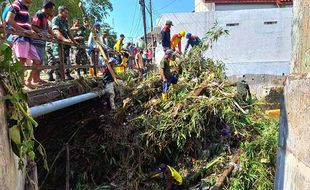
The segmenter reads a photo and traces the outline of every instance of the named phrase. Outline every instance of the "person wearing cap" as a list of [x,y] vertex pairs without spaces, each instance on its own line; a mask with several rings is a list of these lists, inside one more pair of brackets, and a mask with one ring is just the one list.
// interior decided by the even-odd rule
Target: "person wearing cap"
[[116,53],[120,53],[122,49],[123,45],[123,41],[125,38],[124,34],[121,34],[119,39],[117,41],[114,46],[114,51],[115,49]]
[[187,41],[188,39],[186,46],[185,45],[185,50],[186,52],[189,46],[190,46],[194,47],[200,45],[201,43],[201,41],[199,37],[197,36],[192,35],[191,33],[187,33],[186,36]]
[[174,34],[172,37],[171,42],[171,47],[174,51],[178,46],[178,52],[181,53],[182,51],[181,45],[182,41],[182,39],[185,35],[187,33],[183,30],[181,30],[178,34]]
[[[111,73],[107,67],[107,66],[102,69],[104,77],[103,78],[103,82],[105,86],[104,91],[109,96],[109,100],[110,106],[112,110],[115,110],[116,108],[114,100],[115,98],[114,83],[114,79]],[[113,69],[114,66],[118,64],[117,60],[114,58],[110,58],[107,64],[109,64],[112,69]]]
[[[99,50],[97,44],[94,39],[94,34],[92,31],[89,36],[87,44],[88,48],[87,53],[91,62],[92,65],[96,64],[95,63],[95,61],[98,61],[99,63],[99,58],[100,57],[95,55],[98,54],[99,54]],[[93,26],[94,29],[99,40],[99,43],[102,44],[104,44],[103,43],[100,31],[101,26],[99,22],[96,22]],[[92,68],[89,69],[89,73],[91,76],[95,76],[94,69]],[[98,59],[98,60],[97,60],[94,59]]]
[[[38,35],[46,36],[51,39],[54,35],[53,31],[49,25],[48,18],[53,15],[53,13],[55,5],[51,0],[44,0],[42,9],[36,12],[32,20],[32,27],[35,32],[39,34]],[[42,65],[44,61],[46,44],[46,41],[41,40],[37,39],[33,39],[33,43],[40,58],[41,64]],[[40,83],[45,83],[44,81],[40,79],[40,72],[38,69],[36,72],[36,77],[33,82]],[[49,74],[49,81],[54,81],[53,76]]]
[[[64,6],[60,6],[58,9],[58,15],[52,19],[52,28],[57,39],[63,42],[70,43],[74,43],[78,45],[79,44],[74,38],[70,30],[70,29],[68,21],[68,16],[69,12],[68,8]],[[70,65],[70,58],[69,60],[70,54],[70,48],[72,48],[68,45],[63,45],[64,57],[64,61],[65,65]],[[59,44],[55,43],[53,45],[53,53],[57,63],[60,63]],[[71,80],[75,79],[71,76],[71,70],[66,68],[65,72],[65,76],[67,80]],[[58,70],[56,70],[56,80],[59,80],[59,76],[60,74]]]
[[[93,50],[98,48],[96,42],[94,40],[94,36],[93,32],[91,32],[88,39],[87,45],[89,49],[88,48],[88,52],[89,56],[91,54]],[[96,22],[93,26],[93,27],[96,32],[96,34],[98,38],[100,43],[103,44],[103,40],[100,33],[100,23]]]
[[170,50],[166,50],[165,55],[161,61],[159,70],[161,77],[163,81],[162,88],[162,97],[163,101],[166,101],[168,99],[168,95],[169,85],[172,83],[175,89],[178,81],[178,78],[172,75],[171,71],[170,70],[170,61],[173,61],[173,52],[170,48]]
[[157,170],[150,175],[150,178],[162,177],[166,177],[164,178],[167,179],[166,190],[181,190],[182,188],[183,183],[183,179],[179,172],[172,167],[166,164],[161,164],[157,169]]
[[165,25],[161,32],[161,37],[163,50],[166,51],[167,49],[171,49],[171,37],[170,32],[171,26],[173,26],[172,22],[171,20],[167,20]]

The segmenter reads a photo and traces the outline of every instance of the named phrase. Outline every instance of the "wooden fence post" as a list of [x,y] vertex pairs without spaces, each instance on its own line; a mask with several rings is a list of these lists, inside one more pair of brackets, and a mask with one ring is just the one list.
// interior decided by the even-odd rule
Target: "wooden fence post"
[[61,80],[64,81],[65,79],[65,68],[64,57],[64,53],[63,44],[59,44],[58,48],[59,54],[59,69],[61,77]]

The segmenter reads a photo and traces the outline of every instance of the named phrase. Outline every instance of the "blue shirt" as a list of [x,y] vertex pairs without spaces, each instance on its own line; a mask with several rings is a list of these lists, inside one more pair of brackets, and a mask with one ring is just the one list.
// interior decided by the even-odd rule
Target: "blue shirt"
[[[3,11],[2,16],[2,20],[5,21],[10,9],[10,4],[8,7],[7,5]],[[6,26],[7,29],[11,29],[11,27],[8,23]]]
[[188,39],[187,43],[185,47],[185,50],[187,50],[190,44],[192,47],[199,45],[201,43],[201,39],[200,41],[199,37],[194,37],[194,39]]
[[[10,5],[8,5],[8,7],[7,5],[3,11],[2,16],[2,20],[5,21],[10,9]],[[12,34],[10,34],[7,40],[10,42],[12,42],[13,41],[12,36]],[[11,25],[7,24],[6,25],[6,29],[10,29],[8,30],[12,29]]]

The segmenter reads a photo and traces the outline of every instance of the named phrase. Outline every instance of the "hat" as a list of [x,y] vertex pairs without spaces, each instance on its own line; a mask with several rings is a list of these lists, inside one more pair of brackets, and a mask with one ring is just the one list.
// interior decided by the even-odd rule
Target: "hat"
[[100,27],[100,23],[98,22],[97,21],[94,25],[94,27],[99,28]]
[[171,20],[167,20],[166,23],[166,25],[169,25],[173,26],[173,24]]
[[187,40],[188,39],[193,35],[191,33],[187,33],[186,36]]
[[125,35],[123,34],[121,34],[120,37],[125,37]]

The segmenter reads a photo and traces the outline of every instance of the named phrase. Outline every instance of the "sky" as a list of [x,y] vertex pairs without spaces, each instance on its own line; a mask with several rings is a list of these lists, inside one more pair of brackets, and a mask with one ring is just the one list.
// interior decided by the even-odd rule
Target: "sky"
[[[107,22],[114,28],[118,35],[123,34],[125,35],[128,41],[136,40],[143,35],[143,28],[142,15],[139,3],[139,0],[111,0],[113,6],[113,10],[107,18]],[[156,24],[156,20],[161,14],[165,13],[188,12],[192,12],[194,8],[194,0],[152,0],[153,6],[153,19],[154,27]],[[147,28],[150,32],[150,21],[148,13],[146,9],[147,19]],[[148,6],[150,0],[145,0],[146,5]]]

